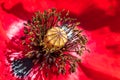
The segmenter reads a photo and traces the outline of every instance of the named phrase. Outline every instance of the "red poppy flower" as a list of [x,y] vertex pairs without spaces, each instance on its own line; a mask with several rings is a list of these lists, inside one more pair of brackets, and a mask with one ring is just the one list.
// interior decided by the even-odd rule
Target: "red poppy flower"
[[[46,9],[54,7],[58,9],[59,10],[66,9],[70,11],[70,16],[73,17],[77,18],[81,23],[81,28],[85,30],[85,35],[86,33],[89,42],[87,47],[90,49],[90,53],[85,53],[82,57],[82,63],[79,64],[79,67],[75,73],[68,75],[61,76],[63,75],[61,75],[57,77],[55,76],[51,77],[51,80],[101,80],[120,80],[120,64],[119,60],[120,60],[119,56],[120,52],[120,31],[119,27],[120,17],[120,5],[119,7],[120,1],[116,0],[100,0],[102,1],[94,0],[82,0],[72,1],[74,0],[65,1],[55,0],[57,1],[49,0],[43,0],[39,1],[39,0],[34,1],[26,0],[1,0],[0,3],[0,15],[1,13],[0,20],[1,23],[0,28],[0,72],[1,72],[0,76],[0,80],[16,80],[16,78],[11,74],[10,70],[9,63],[7,63],[5,51],[7,48],[7,42],[9,42],[10,38],[14,36],[23,26],[22,24],[27,20],[30,19],[34,12],[39,10],[42,11]],[[40,76],[32,76],[37,78]],[[36,78],[31,78],[29,79],[33,80]],[[8,46],[13,47],[13,44]],[[21,47],[17,47],[15,48],[19,48]],[[31,73],[31,77],[33,73]],[[19,56],[21,57],[20,53]],[[41,79],[42,77],[38,78]]]

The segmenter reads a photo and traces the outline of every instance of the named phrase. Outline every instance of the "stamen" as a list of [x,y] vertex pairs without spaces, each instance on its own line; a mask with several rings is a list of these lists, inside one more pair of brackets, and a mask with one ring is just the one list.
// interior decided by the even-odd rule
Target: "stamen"
[[[79,55],[80,57],[83,52],[83,51],[87,50],[86,47],[86,43],[87,41],[86,36],[82,35],[81,30],[77,29],[77,27],[79,24],[79,22],[76,22],[75,19],[68,17],[69,16],[69,12],[68,11],[64,17],[62,14],[63,11],[59,12],[55,9],[49,9],[48,11],[40,12],[36,12],[32,19],[27,22],[29,23],[25,23],[24,31],[24,35],[19,37],[14,38],[14,37],[10,40],[14,43],[19,47],[17,48],[10,47],[9,50],[12,52],[7,52],[8,61],[10,61],[10,59],[14,59],[9,63],[11,63],[12,69],[12,71],[14,75],[19,77],[22,78],[27,76],[32,69],[33,71],[33,66],[38,65],[40,65],[37,71],[38,71],[42,72],[42,76],[47,74],[46,78],[48,75],[49,77],[49,72],[50,70],[50,74],[58,75],[59,73],[64,74],[68,73],[67,70],[71,73],[75,72],[77,67],[77,63],[81,61],[80,60],[79,58],[72,55],[71,54],[70,52],[73,52]],[[14,53],[21,52],[22,56],[23,54],[22,58],[13,58],[13,56],[9,56]],[[19,49],[20,47],[23,49],[17,50],[15,49]],[[67,68],[68,65],[69,67],[69,69],[65,69]],[[34,73],[37,74],[38,72]]]

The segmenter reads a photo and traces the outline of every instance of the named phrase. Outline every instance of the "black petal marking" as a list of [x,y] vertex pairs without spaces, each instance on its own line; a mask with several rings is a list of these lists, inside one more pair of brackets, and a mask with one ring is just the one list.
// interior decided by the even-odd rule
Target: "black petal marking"
[[22,58],[24,59],[14,60],[12,63],[12,70],[15,76],[22,77],[26,76],[29,72],[33,65],[32,60],[33,59],[27,58]]

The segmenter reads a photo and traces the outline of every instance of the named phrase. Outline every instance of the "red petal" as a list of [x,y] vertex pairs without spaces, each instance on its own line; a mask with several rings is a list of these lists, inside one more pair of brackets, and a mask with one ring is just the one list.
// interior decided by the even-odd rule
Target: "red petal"
[[[3,51],[5,47],[6,46],[4,41],[7,40],[6,33],[7,30],[8,32],[9,27],[13,22],[18,21],[19,21],[19,19],[25,20],[29,18],[30,18],[34,11],[38,10],[42,10],[47,9],[53,7],[55,7],[61,10],[62,9],[64,8],[70,10],[71,14],[72,12],[71,16],[77,17],[83,27],[81,28],[85,29],[89,39],[88,48],[90,48],[91,51],[90,54],[85,54],[85,56],[83,56],[83,61],[81,66],[80,64],[79,74],[75,77],[79,77],[79,79],[84,80],[90,80],[88,79],[97,80],[120,80],[120,36],[120,5],[120,1],[118,0],[71,0],[66,1],[64,0],[55,0],[57,1],[49,0],[40,0],[42,1],[36,0],[32,0],[34,1],[28,0],[1,0],[0,3],[4,3],[4,7],[6,10],[3,9],[3,7],[0,7],[0,21],[1,19],[3,25],[0,29],[0,70],[1,74],[0,75],[0,79],[5,80],[12,78],[12,76],[9,76],[5,77],[6,75],[4,74],[10,74],[5,70],[6,66],[4,64],[5,60],[5,56]],[[71,75],[69,80],[75,80],[75,78],[71,78],[75,76],[73,75]],[[58,80],[60,80],[63,78],[65,79],[62,80],[67,80],[62,76],[62,78],[60,76]],[[4,73],[3,71],[2,69],[4,69]],[[55,77],[54,80],[56,79]]]

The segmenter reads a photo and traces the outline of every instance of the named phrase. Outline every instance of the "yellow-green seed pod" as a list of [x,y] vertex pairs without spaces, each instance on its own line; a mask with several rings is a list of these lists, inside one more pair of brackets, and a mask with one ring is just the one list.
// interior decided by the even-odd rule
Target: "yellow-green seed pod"
[[49,29],[46,34],[44,38],[45,47],[51,49],[55,48],[53,49],[56,50],[57,50],[64,46],[67,41],[67,36],[66,32],[62,29],[58,27],[54,27],[50,29]]

